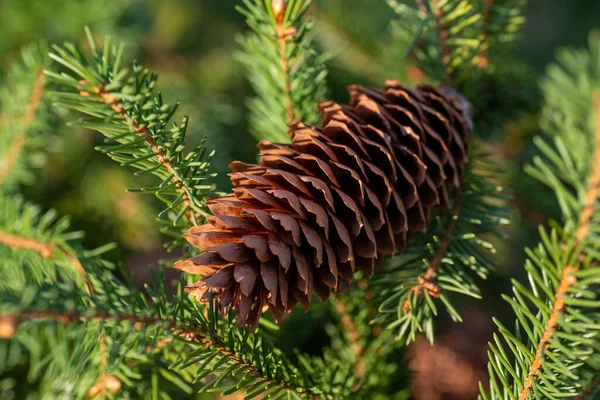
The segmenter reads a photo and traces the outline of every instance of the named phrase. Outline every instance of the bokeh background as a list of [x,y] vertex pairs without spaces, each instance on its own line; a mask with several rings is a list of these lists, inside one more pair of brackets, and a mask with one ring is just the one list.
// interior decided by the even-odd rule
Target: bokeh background
[[[207,136],[209,145],[217,153],[212,169],[219,174],[216,183],[219,190],[228,191],[227,165],[232,160],[254,161],[256,144],[247,131],[245,101],[253,94],[235,54],[241,50],[236,39],[245,31],[244,18],[233,8],[241,1],[225,0],[0,0],[0,73],[4,71],[23,46],[33,42],[57,43],[67,40],[84,45],[83,27],[88,25],[99,39],[106,33],[127,43],[129,57],[160,73],[159,86],[168,102],[181,101],[180,115],[189,115],[192,142]],[[509,293],[511,277],[522,278],[523,247],[537,243],[537,226],[559,215],[552,195],[528,179],[521,169],[535,153],[530,139],[536,134],[539,97],[536,92],[537,82],[559,46],[585,46],[590,32],[600,26],[600,0],[529,0],[527,10],[527,22],[516,60],[506,60],[525,69],[524,82],[506,82],[531,87],[531,95],[512,120],[483,133],[492,149],[508,159],[506,186],[514,192],[514,216],[507,240],[498,244],[498,273],[482,285],[484,301],[461,300],[460,309],[466,323],[456,325],[441,318],[435,347],[419,340],[406,354],[406,374],[413,374],[413,397],[417,399],[470,399],[475,397],[477,380],[485,380],[486,347],[493,331],[491,314],[511,320],[510,311],[498,300],[501,293]],[[128,187],[139,186],[130,173],[93,149],[100,141],[98,135],[65,126],[64,122],[57,120],[53,139],[43,171],[38,171],[36,184],[22,189],[29,200],[71,216],[73,228],[87,232],[84,241],[89,249],[114,241],[119,247],[106,256],[115,260],[125,260],[140,282],[146,280],[157,259],[166,257],[155,221],[158,205],[153,197],[126,193]],[[383,0],[315,0],[310,12],[316,23],[320,46],[331,55],[328,81],[332,99],[343,102],[347,99],[345,88],[352,83],[379,85],[387,78],[404,78],[409,72],[399,58],[403,51],[391,45],[389,24],[393,14]],[[280,340],[286,348],[299,347],[305,351],[317,353],[328,341],[321,322],[327,318],[314,307],[310,316],[294,315],[286,329],[294,335],[282,335]]]

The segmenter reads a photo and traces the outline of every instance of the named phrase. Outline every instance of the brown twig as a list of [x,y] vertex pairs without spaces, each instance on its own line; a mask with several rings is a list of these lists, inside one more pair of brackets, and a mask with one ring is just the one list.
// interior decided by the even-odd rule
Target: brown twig
[[[421,278],[419,276],[417,284],[409,290],[422,296],[426,291],[431,296],[437,298],[441,297],[441,288],[433,282],[441,265],[442,260],[446,255],[456,229],[458,220],[462,207],[462,188],[458,188],[455,198],[455,203],[451,211],[452,221],[447,227],[442,238],[440,245],[435,254],[429,266]],[[402,305],[402,310],[406,313],[411,311],[410,301],[406,299]]]
[[233,351],[229,349],[224,341],[219,337],[217,333],[204,327],[199,325],[191,326],[186,328],[178,326],[173,320],[164,319],[153,317],[145,317],[133,314],[111,314],[104,312],[98,312],[91,314],[86,314],[74,311],[72,312],[62,312],[47,311],[43,312],[23,312],[15,314],[0,314],[0,322],[6,319],[14,321],[33,320],[51,320],[59,322],[63,324],[67,324],[79,321],[91,321],[95,320],[112,321],[118,323],[127,322],[133,325],[135,329],[141,330],[143,326],[151,326],[162,325],[174,335],[185,340],[194,342],[214,348],[224,356],[241,366],[249,373],[254,376],[260,381],[265,382],[273,383],[287,391],[297,390],[298,388],[289,384],[283,384],[279,381],[274,380],[268,377],[254,365],[247,362]]
[[525,379],[524,386],[519,395],[519,400],[523,400],[528,399],[533,385],[533,381],[537,378],[539,372],[542,368],[543,358],[543,353],[549,346],[549,342],[558,326],[559,319],[564,310],[565,304],[564,297],[571,286],[577,282],[577,278],[572,274],[577,271],[578,267],[574,266],[565,266],[562,271],[562,275],[555,299],[550,317],[545,325],[544,332],[537,346],[534,359],[530,366],[528,374]]
[[[535,355],[524,382],[524,386],[519,395],[519,400],[527,400],[532,393],[531,389],[543,366],[544,351],[549,347],[549,342],[558,327],[558,321],[565,308],[564,297],[570,287],[576,283],[578,279],[573,275],[579,268],[579,266],[565,266],[562,272],[562,276],[553,305],[552,312],[545,326],[541,339],[537,346]],[[593,214],[595,212],[600,184],[600,95],[595,100],[596,121],[595,142],[595,146],[592,164],[592,168],[584,207],[581,213],[575,235],[576,246],[585,241],[591,223]]]
[[478,66],[480,69],[484,69],[488,66],[489,60],[489,48],[490,28],[492,13],[492,8],[495,0],[485,0],[485,9],[483,15],[482,41],[481,46],[481,50],[478,61]]
[[288,118],[288,122],[292,122],[295,118],[294,101],[291,96],[291,84],[289,76],[289,57],[287,51],[287,42],[296,36],[297,32],[295,27],[286,27],[284,19],[287,5],[285,0],[272,0],[272,7],[276,20],[275,28],[279,46],[280,59],[282,75],[282,79],[284,83],[285,98],[286,104],[286,113]]
[[12,250],[21,249],[35,251],[44,259],[49,259],[56,250],[71,262],[76,271],[80,276],[85,286],[87,292],[91,294],[91,288],[87,282],[85,270],[78,258],[62,247],[54,243],[48,243],[37,241],[33,239],[24,238],[20,236],[0,231],[0,244],[6,245],[8,247]]
[[[178,190],[183,197],[183,201],[187,207],[186,216],[192,225],[197,225],[197,221],[202,218],[200,214],[192,212],[192,202],[188,193],[184,188],[185,184],[178,176],[174,169],[172,164],[149,133],[147,126],[142,126],[137,123],[128,115],[126,111],[121,105],[116,97],[110,93],[105,91],[103,84],[93,88],[94,93],[100,97],[106,104],[110,106],[112,110],[119,114],[122,119],[128,123],[138,136],[143,137],[145,142],[150,145],[151,149],[157,156],[159,163],[163,165],[172,176]],[[90,96],[89,92],[81,90],[80,95],[84,97]],[[85,81],[81,81],[82,84],[89,84]]]
[[13,138],[5,156],[0,163],[0,183],[4,182],[17,161],[25,144],[25,135],[30,128],[35,118],[35,115],[40,106],[44,91],[44,80],[43,69],[39,68],[36,72],[32,92],[21,121],[21,132]]
[[335,307],[341,322],[345,329],[348,340],[352,351],[356,359],[356,365],[354,373],[354,377],[357,378],[357,384],[354,390],[360,389],[361,381],[365,374],[365,370],[364,349],[360,341],[360,336],[356,326],[351,316],[350,316],[344,303],[341,301],[335,301]]
[[441,0],[432,0],[434,11],[433,9],[433,14],[437,27],[441,48],[442,54],[442,58],[448,78],[448,84],[450,84],[454,81],[454,77],[452,72],[450,69],[450,65],[452,58],[452,49],[448,43],[449,31],[447,26],[443,23],[443,19],[444,15],[443,10],[438,5]]
[[428,8],[426,5],[424,0],[416,0],[417,5],[420,12],[424,13],[428,13]]

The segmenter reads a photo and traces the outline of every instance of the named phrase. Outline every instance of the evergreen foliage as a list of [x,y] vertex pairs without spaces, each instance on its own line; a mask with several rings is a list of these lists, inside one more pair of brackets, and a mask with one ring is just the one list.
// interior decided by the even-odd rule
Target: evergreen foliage
[[157,75],[134,63],[133,68],[121,67],[124,45],[113,47],[109,37],[105,41],[103,50],[99,49],[88,30],[88,40],[93,52],[94,60],[86,60],[72,44],[66,44],[64,48],[56,46],[50,56],[57,62],[65,66],[74,75],[46,72],[54,84],[59,84],[62,90],[54,93],[58,107],[76,110],[92,117],[86,120],[81,120],[78,125],[98,131],[106,137],[105,145],[97,147],[123,166],[129,166],[139,170],[136,174],[153,174],[161,180],[157,186],[129,190],[154,194],[168,206],[159,215],[159,220],[165,225],[163,232],[175,238],[169,249],[181,244],[180,236],[191,226],[198,224],[207,213],[203,202],[213,191],[208,170],[212,154],[208,155],[204,140],[190,152],[185,152],[188,117],[184,117],[182,123],[169,126],[178,106],[164,102],[160,93],[155,93]]
[[[475,141],[461,186],[450,209],[437,212],[428,230],[413,237],[406,252],[388,257],[371,281],[356,272],[355,283],[319,306],[329,318],[324,327],[329,346],[312,355],[278,346],[286,328],[278,329],[264,316],[257,332],[237,327],[234,311],[222,311],[213,298],[204,305],[186,293],[186,276],[172,283],[161,268],[152,275],[152,283],[139,288],[123,263],[109,261],[114,244],[86,251],[83,232],[73,231],[69,219],[28,201],[25,188],[36,183],[46,151],[61,140],[55,134],[66,108],[84,115],[71,125],[101,132],[104,142],[96,148],[123,166],[133,167],[141,186],[130,191],[153,194],[164,203],[158,219],[164,233],[174,238],[166,247],[189,253],[180,237],[191,226],[200,225],[209,214],[205,201],[216,192],[206,139],[191,147],[187,116],[174,123],[178,105],[166,103],[157,89],[157,74],[135,63],[126,67],[127,52],[108,38],[99,47],[87,30],[91,58],[72,43],[54,47],[48,58],[44,45],[26,47],[20,59],[0,83],[0,398],[205,398],[203,393],[232,394],[240,391],[245,399],[409,399],[403,350],[422,333],[433,343],[439,311],[444,308],[453,321],[461,321],[455,294],[477,299],[486,294],[480,288],[494,270],[494,243],[503,238],[510,213],[505,189],[507,160],[494,154],[494,146],[484,142],[492,128],[498,131],[520,111],[535,111],[537,95],[530,82],[529,71],[518,63],[505,65],[523,24],[524,0],[385,0],[397,14],[392,24],[392,44],[405,52],[405,63],[424,73],[424,81],[448,84],[463,92],[473,105]],[[550,67],[541,85],[544,101],[539,124],[545,132],[534,140],[540,155],[524,170],[555,193],[562,220],[540,229],[540,243],[526,253],[527,284],[512,280],[513,296],[503,296],[516,316],[514,327],[496,319],[498,330],[489,348],[489,384],[481,383],[481,399],[524,399],[594,398],[600,373],[599,338],[600,277],[598,239],[600,171],[600,39],[592,37],[589,50],[565,50],[558,55],[559,63]],[[250,132],[256,139],[289,142],[288,124],[294,120],[319,124],[318,102],[326,98],[327,54],[320,51],[309,14],[310,0],[244,0],[241,11],[251,31],[239,40],[244,52],[238,55],[255,94],[248,103]],[[159,178],[154,186],[146,186],[149,177]],[[306,319],[316,319],[314,306]]]
[[434,341],[434,319],[438,312],[438,307],[443,306],[454,321],[463,321],[452,303],[450,293],[457,293],[476,298],[482,297],[473,277],[485,279],[495,266],[491,256],[495,251],[494,246],[486,239],[486,235],[493,234],[500,237],[504,236],[500,228],[508,223],[509,211],[506,207],[507,195],[495,181],[501,172],[497,164],[481,151],[473,150],[464,179],[465,186],[457,196],[451,210],[441,213],[426,232],[412,239],[409,248],[401,254],[388,258],[379,275],[374,279],[379,303],[379,314],[373,321],[387,325],[387,329],[397,330],[397,339],[405,343],[413,342],[419,333],[424,333],[430,342]]
[[45,46],[41,45],[37,46],[32,45],[23,49],[21,58],[11,66],[0,87],[0,139],[0,183],[3,191],[14,190],[16,185],[26,183],[31,184],[33,179],[32,168],[40,167],[43,163],[44,154],[40,150],[47,142],[41,137],[43,133],[47,133],[49,125],[48,120],[51,116],[47,102],[43,98],[45,82],[42,70],[49,65]]
[[248,102],[250,133],[260,140],[269,140],[275,142],[290,142],[288,124],[295,120],[313,124],[320,124],[320,118],[315,103],[325,99],[327,91],[325,81],[327,73],[324,64],[328,56],[317,51],[314,41],[313,22],[304,18],[312,0],[294,0],[287,2],[280,0],[271,1],[267,0],[244,0],[244,7],[238,7],[252,31],[240,40],[244,50],[239,56],[240,61],[246,66],[248,77],[257,95]]
[[490,347],[490,365],[491,384],[489,396],[482,388],[482,398],[541,399],[555,399],[586,393],[595,386],[600,367],[597,351],[599,345],[598,312],[600,289],[600,270],[598,266],[598,224],[600,213],[597,207],[600,178],[600,101],[598,94],[600,87],[600,39],[592,37],[589,51],[563,50],[558,57],[559,63],[550,67],[542,85],[545,104],[541,123],[552,144],[540,135],[535,141],[542,155],[534,159],[534,165],[526,167],[529,173],[554,191],[562,212],[564,226],[555,228],[548,234],[540,227],[541,242],[536,249],[527,251],[528,258],[525,267],[528,274],[529,288],[517,281],[513,281],[513,297],[504,297],[512,306],[517,317],[513,331],[498,321],[499,333]]

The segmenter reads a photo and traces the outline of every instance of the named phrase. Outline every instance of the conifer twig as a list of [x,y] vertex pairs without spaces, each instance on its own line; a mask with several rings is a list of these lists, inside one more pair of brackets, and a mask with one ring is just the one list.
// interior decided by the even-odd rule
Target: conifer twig
[[[531,389],[534,381],[543,367],[543,363],[544,351],[548,348],[550,340],[557,329],[559,319],[564,310],[565,304],[564,296],[572,285],[576,284],[577,280],[573,275],[579,268],[579,266],[565,266],[562,271],[562,276],[553,305],[551,314],[544,328],[544,331],[537,346],[534,358],[530,366],[529,371],[524,381],[524,385],[519,395],[519,400],[525,400],[529,399],[532,393]],[[595,147],[592,162],[592,168],[585,203],[580,216],[575,234],[575,247],[584,242],[587,236],[593,215],[596,209],[596,203],[600,186],[600,96],[597,96],[595,100],[596,123],[595,132]]]
[[481,51],[478,60],[478,67],[483,70],[483,69],[487,68],[489,61],[488,59],[489,55],[489,49],[490,29],[492,13],[492,8],[495,0],[485,0],[483,16],[482,40],[481,47]]
[[41,103],[44,91],[44,78],[43,69],[39,68],[36,72],[33,88],[23,116],[21,122],[21,132],[14,137],[7,151],[7,153],[0,163],[0,183],[4,182],[5,180],[16,163],[26,142],[25,135],[30,128],[34,121],[36,113]]
[[[165,155],[151,136],[146,126],[141,126],[132,119],[127,113],[116,97],[105,91],[104,84],[93,88],[94,93],[98,95],[106,104],[110,106],[113,111],[117,112],[120,116],[135,132],[138,136],[143,137],[145,142],[150,145],[151,149],[157,156],[158,162],[163,165],[173,177],[173,179],[176,183],[177,188],[183,197],[183,202],[187,205],[186,216],[192,225],[197,225],[197,221],[202,218],[199,213],[192,213],[192,203],[190,199],[190,195],[185,188],[184,181],[174,169],[170,160]],[[79,92],[82,97],[87,97],[91,94],[83,90]],[[81,84],[88,84],[82,80]]]
[[57,250],[69,260],[82,279],[88,294],[91,293],[91,288],[86,278],[86,273],[79,259],[62,247],[54,243],[47,243],[30,239],[0,231],[0,244],[4,244],[12,250],[21,249],[35,251],[44,259],[50,259],[53,253]]
[[442,54],[442,59],[448,78],[448,82],[446,82],[450,84],[453,82],[454,78],[453,74],[450,68],[450,63],[452,59],[452,50],[448,42],[449,31],[447,26],[443,23],[444,13],[439,4],[440,0],[432,0],[434,8],[433,14],[437,27],[440,43]]
[[[81,321],[91,321],[95,320],[110,321],[117,323],[127,322],[133,325],[135,329],[140,330],[145,326],[153,326],[162,325],[174,335],[188,341],[215,348],[221,354],[245,369],[249,373],[257,378],[261,382],[275,385],[289,392],[300,389],[292,384],[286,384],[268,377],[254,365],[247,362],[233,351],[228,348],[224,340],[214,331],[200,325],[196,325],[188,327],[181,327],[173,320],[154,317],[147,317],[134,314],[112,314],[104,312],[84,313],[75,311],[65,312],[44,311],[42,312],[19,312],[15,314],[0,314],[0,322],[6,320],[12,320],[18,325],[18,321],[43,320],[51,320],[66,324]],[[110,379],[107,384],[115,384]]]
[[287,112],[288,122],[292,122],[295,118],[294,101],[291,95],[291,84],[288,71],[289,67],[289,59],[287,51],[287,42],[296,35],[296,28],[293,26],[286,28],[284,21],[287,5],[286,0],[272,0],[272,7],[276,22],[275,28],[279,47],[280,58],[282,74],[282,79],[284,83],[284,89],[287,106]]
[[[440,246],[437,250],[429,266],[421,278],[420,276],[416,285],[411,288],[412,291],[422,295],[426,292],[433,297],[439,298],[441,294],[441,288],[433,282],[441,265],[442,259],[445,257],[455,232],[462,207],[462,190],[458,189],[456,195],[456,200],[451,213],[452,220],[446,229],[441,240]],[[410,310],[410,305],[407,300],[403,306],[404,310]]]

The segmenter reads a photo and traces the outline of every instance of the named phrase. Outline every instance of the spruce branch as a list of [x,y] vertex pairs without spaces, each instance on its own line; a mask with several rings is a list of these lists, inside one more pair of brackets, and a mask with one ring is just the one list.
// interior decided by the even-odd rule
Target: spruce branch
[[[56,347],[49,353],[53,356],[44,362],[45,368],[30,371],[52,389],[51,382],[81,382],[77,389],[84,394],[100,394],[126,396],[138,390],[141,370],[148,366],[160,367],[163,374],[176,374],[187,389],[203,380],[201,389],[222,392],[246,391],[248,398],[261,394],[277,398],[343,398],[343,393],[349,393],[352,383],[335,376],[343,376],[340,361],[330,357],[326,360],[304,357],[302,365],[297,365],[286,358],[267,340],[246,330],[237,328],[232,314],[222,316],[214,302],[206,309],[184,293],[185,282],[180,282],[176,298],[171,297],[166,279],[162,271],[155,277],[154,284],[143,293],[130,283],[116,277],[129,275],[96,256],[103,250],[76,252],[90,287],[81,286],[78,279],[70,279],[65,270],[63,260],[74,261],[76,256],[68,257],[61,252],[67,241],[78,236],[68,232],[68,224],[51,213],[41,215],[37,209],[13,197],[0,201],[0,228],[13,227],[9,235],[0,235],[0,335],[10,341],[0,343],[0,358],[10,347],[10,354],[21,354],[15,361],[19,365],[28,359],[39,369],[35,361],[57,341],[72,341],[70,345]],[[0,363],[0,374],[16,366],[11,362]],[[306,368],[321,369],[324,375],[314,375]]]
[[327,90],[325,80],[327,72],[324,64],[327,57],[316,49],[313,37],[313,22],[306,19],[305,15],[312,0],[274,0],[270,1],[256,0],[244,0],[244,7],[237,7],[238,11],[246,17],[246,21],[252,31],[239,41],[245,51],[237,56],[247,69],[248,77],[257,96],[248,103],[250,112],[249,121],[251,134],[260,140],[270,140],[274,142],[290,142],[288,124],[296,120],[315,124],[319,122],[317,103],[325,98]]
[[[554,147],[537,137],[536,142],[544,157],[537,157],[525,170],[532,176],[553,189],[563,213],[564,227],[549,234],[540,229],[542,240],[536,251],[529,251],[526,266],[531,289],[513,280],[514,297],[503,296],[511,305],[517,317],[514,333],[496,321],[501,337],[496,335],[489,351],[490,398],[539,399],[580,396],[587,391],[599,370],[594,354],[600,346],[600,330],[597,325],[600,290],[600,269],[598,265],[598,232],[594,227],[600,219],[600,211],[597,207],[600,182],[600,99],[597,94],[600,83],[598,64],[600,48],[598,40],[592,38],[589,52],[567,50],[558,54],[562,65],[551,66],[543,83],[546,104],[544,108],[542,124],[554,143]],[[583,62],[576,65],[569,61],[575,57]],[[490,399],[482,387],[481,398]],[[589,82],[582,91],[581,81]]]
[[24,146],[26,138],[26,134],[30,129],[42,99],[44,91],[44,80],[43,71],[41,68],[36,72],[32,91],[29,101],[27,103],[25,112],[22,118],[21,127],[22,131],[14,137],[0,165],[0,184],[4,182],[16,163]]
[[[31,204],[24,201],[18,196],[0,194],[0,249],[9,249],[1,254],[0,270],[7,278],[3,285],[21,285],[30,282],[40,283],[48,279],[57,279],[70,280],[72,272],[75,272],[74,280],[85,286],[86,290],[90,291],[89,281],[81,262],[75,251],[70,248],[68,241],[80,236],[80,232],[68,232],[68,220],[56,218],[56,213],[52,211],[41,214],[38,208]],[[37,271],[30,271],[21,265],[24,261]]]
[[417,0],[415,8],[397,0],[387,0],[388,5],[397,13],[400,19],[392,21],[392,35],[398,45],[406,48],[405,55],[413,54],[419,66],[429,78],[439,82],[448,82],[458,86],[471,85],[475,72],[472,67],[476,66],[481,71],[487,70],[493,55],[494,62],[502,59],[506,51],[514,46],[524,22],[524,0],[480,0],[476,1],[452,0],[448,1],[432,0]]
[[205,140],[189,152],[185,152],[188,118],[184,117],[180,124],[174,123],[172,128],[168,127],[178,106],[164,103],[160,93],[155,93],[157,75],[134,63],[133,68],[121,68],[124,46],[112,47],[110,38],[106,39],[103,50],[97,47],[91,33],[87,32],[94,59],[89,61],[72,45],[66,44],[64,48],[55,46],[51,58],[71,72],[59,74],[47,71],[47,76],[60,90],[53,93],[57,101],[57,106],[82,112],[90,118],[79,121],[77,125],[100,132],[106,137],[106,144],[97,148],[123,165],[138,169],[135,175],[152,174],[162,180],[158,186],[129,190],[140,192],[153,193],[167,205],[159,215],[159,221],[164,224],[163,232],[177,239],[169,245],[169,249],[183,244],[180,235],[191,226],[199,224],[208,213],[204,202],[214,191],[211,179],[215,176],[208,172],[213,152],[208,157]]
[[477,64],[480,69],[484,69],[487,68],[489,60],[489,50],[490,28],[492,16],[492,8],[494,4],[494,0],[484,0],[483,22],[482,33],[482,42],[479,57]]
[[454,79],[453,71],[451,69],[452,53],[452,49],[448,43],[449,37],[449,32],[448,27],[444,21],[444,11],[440,5],[440,0],[432,0],[433,14],[437,28],[442,56],[442,61],[444,65],[448,79],[448,83],[452,83]]
[[[93,87],[93,92],[97,95],[130,126],[133,131],[145,141],[155,155],[156,154],[158,163],[164,166],[171,176],[177,189],[181,195],[182,199],[186,206],[185,213],[191,225],[196,224],[202,218],[201,214],[197,210],[193,216],[193,206],[190,193],[191,191],[185,184],[183,179],[174,168],[170,160],[166,157],[164,152],[150,133],[147,126],[141,125],[133,120],[132,116],[128,114],[124,107],[121,105],[116,97],[105,90],[105,84]],[[83,90],[79,94],[84,97],[90,96],[90,93]],[[82,80],[81,84],[89,84]]]
[[472,278],[476,276],[484,280],[493,268],[493,261],[489,256],[495,252],[494,246],[483,238],[489,234],[503,236],[500,227],[507,224],[508,210],[506,206],[508,196],[496,182],[501,181],[502,169],[480,149],[476,147],[472,152],[461,188],[456,194],[454,204],[450,210],[440,213],[427,232],[413,238],[409,247],[404,253],[388,258],[374,281],[380,312],[373,318],[373,322],[380,323],[397,332],[397,339],[401,344],[413,342],[419,333],[423,332],[431,343],[434,339],[433,320],[438,313],[438,302],[444,307],[454,321],[461,321],[461,317],[452,304],[450,293],[458,293],[476,298],[480,297],[479,289]]
[[20,60],[12,65],[5,79],[6,83],[2,88],[0,99],[0,184],[7,189],[32,177],[27,167],[39,166],[39,158],[36,153],[41,145],[39,138],[41,131],[46,129],[47,112],[43,104],[45,92],[45,81],[43,72],[48,60],[43,56],[44,46],[28,46],[22,50],[22,56]]
[[289,123],[295,119],[295,107],[293,98],[291,96],[291,84],[289,74],[290,60],[287,51],[287,44],[289,40],[293,39],[297,32],[296,28],[294,26],[286,27],[284,23],[287,5],[286,0],[272,0],[272,10],[276,21],[275,28],[278,40],[279,48],[279,54],[281,61],[282,78],[284,85],[285,100],[287,104],[287,115]]
[[462,0],[438,1],[439,0],[417,1],[414,7],[397,0],[387,0],[388,5],[400,17],[392,22],[392,36],[399,45],[406,48],[405,55],[413,54],[418,62],[418,66],[433,81],[453,83],[467,74],[479,47],[479,26],[481,22],[481,15],[470,1]]
[[[577,265],[564,265],[562,269],[562,275],[557,290],[551,313],[547,321],[540,339],[535,351],[535,355],[523,384],[523,388],[519,394],[519,400],[527,400],[534,394],[533,389],[534,381],[538,379],[540,371],[543,369],[545,352],[551,347],[550,341],[559,329],[559,322],[566,305],[565,300],[572,286],[578,281],[574,274],[581,267]],[[595,113],[596,117],[595,142],[590,176],[584,204],[576,228],[574,238],[574,247],[578,248],[586,241],[598,199],[598,192],[600,185],[600,96],[596,96],[595,101]],[[579,259],[587,257],[583,249],[576,258]]]
[[[462,203],[462,190],[460,187],[455,195],[455,204],[452,209],[451,214],[451,220],[442,237],[440,245],[429,266],[425,271],[422,277],[418,277],[418,283],[410,289],[412,290],[410,291],[417,292],[421,297],[426,290],[430,296],[437,298],[441,296],[441,288],[432,282],[434,281],[442,263],[443,258],[445,257],[455,232],[457,226],[457,222],[460,216]],[[408,300],[403,306],[403,308],[410,310],[410,306]]]

